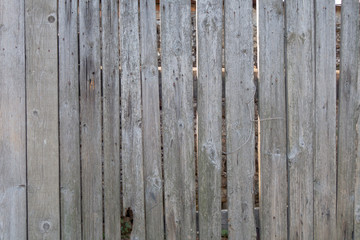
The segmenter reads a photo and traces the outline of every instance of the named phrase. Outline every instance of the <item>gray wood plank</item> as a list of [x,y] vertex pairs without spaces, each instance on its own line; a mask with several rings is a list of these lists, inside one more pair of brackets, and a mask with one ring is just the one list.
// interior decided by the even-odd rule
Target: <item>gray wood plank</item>
[[145,201],[146,239],[158,239],[160,240],[164,238],[163,209],[163,185],[162,176],[161,153],[160,120],[159,97],[158,63],[157,56],[157,45],[155,0],[140,0],[140,29],[141,37],[140,41],[141,57],[142,96],[143,112],[143,137],[145,196]]
[[336,44],[335,5],[334,1],[318,1],[315,1],[315,27],[316,31],[315,36],[315,54],[316,67],[315,71],[316,91],[316,125],[314,173],[314,239],[337,239],[336,236]]
[[130,208],[133,212],[133,225],[131,235],[131,239],[146,239],[145,223],[144,177],[143,166],[142,121],[141,93],[140,58],[139,21],[138,16],[139,8],[137,0],[127,1],[129,0],[120,0],[120,34],[120,50],[121,54],[120,58],[121,70],[121,98],[122,150],[121,154],[122,158],[122,172],[123,212]]
[[259,155],[260,177],[260,218],[261,224],[260,233],[261,239],[287,239],[287,201],[288,195],[286,145],[286,107],[285,84],[284,61],[284,9],[282,0],[268,0],[266,1],[258,1],[257,10],[258,8],[258,58],[259,98],[259,128],[260,148]]
[[[343,1],[341,13],[341,45],[340,68],[339,93],[339,112],[338,135],[338,157],[337,161],[338,165],[337,174],[337,206],[336,210],[337,222],[337,239],[353,239],[354,229],[355,224],[357,225],[356,229],[359,229],[359,204],[359,190],[355,188],[355,183],[358,178],[355,171],[359,163],[359,143],[358,141],[359,131],[358,127],[359,121],[359,76],[358,72],[359,62],[359,4],[357,0]],[[355,215],[356,222],[354,222],[354,211]],[[354,205],[354,198],[356,202]],[[357,237],[359,233],[357,230]]]
[[59,239],[60,235],[59,162],[58,115],[58,81],[57,26],[57,1],[49,1],[33,0],[25,2],[26,58],[26,87],[27,115],[27,169],[28,191],[28,239]]
[[80,110],[81,132],[81,159],[82,181],[82,237],[84,240],[91,239],[100,239],[104,236],[102,227],[103,221],[102,184],[102,150],[101,127],[101,90],[100,67],[100,10],[99,1],[79,1],[79,30],[80,38],[79,42],[80,52]]
[[193,81],[191,47],[191,2],[180,0],[165,0],[161,2],[161,30],[162,72],[162,105],[163,127],[164,166],[165,202],[165,213],[166,235],[166,239],[196,239],[196,218],[195,185],[195,168],[193,120]]
[[103,87],[103,127],[104,181],[104,211],[105,233],[105,239],[121,239],[121,234],[120,222],[121,214],[121,199],[120,192],[121,188],[120,181],[120,114],[119,54],[119,6],[117,0],[107,0],[101,2],[102,34],[102,81]]
[[289,192],[289,239],[313,239],[313,166],[315,154],[315,76],[314,21],[314,1],[307,1],[295,0],[285,2],[286,16],[286,47],[287,51],[286,56],[287,102],[287,110],[288,166]]
[[79,99],[78,42],[78,22],[77,14],[78,4],[76,0],[70,2],[63,0],[59,1],[59,114],[60,171],[60,190],[61,230],[61,239],[81,239],[81,188],[80,155],[80,140],[79,117]]
[[199,226],[200,240],[215,239],[220,239],[221,235],[221,174],[222,170],[221,159],[221,137],[222,115],[222,44],[223,20],[222,10],[223,2],[220,0],[202,0],[197,2],[197,35],[198,93],[198,162]]
[[[254,214],[254,194],[255,154],[254,139],[255,135],[254,122],[254,97],[256,89],[253,80],[253,47],[252,2],[247,0],[238,1],[236,0],[225,1],[225,85],[226,107],[226,127],[227,171],[228,205],[229,239],[256,239],[256,232]],[[216,117],[215,113],[212,117]]]
[[24,17],[24,1],[10,1],[0,0],[0,106],[0,200],[0,239],[15,239],[24,240],[27,238],[26,223],[27,218],[26,207],[26,142],[25,77],[25,40]]

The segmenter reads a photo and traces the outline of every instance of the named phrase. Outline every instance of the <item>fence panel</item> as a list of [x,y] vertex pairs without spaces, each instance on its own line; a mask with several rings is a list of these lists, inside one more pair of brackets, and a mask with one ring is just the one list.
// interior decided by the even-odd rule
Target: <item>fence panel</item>
[[81,149],[82,192],[82,223],[83,239],[101,239],[103,236],[103,227],[98,227],[103,225],[103,209],[102,186],[102,144],[101,107],[101,103],[100,46],[100,10],[99,1],[79,1],[79,31],[80,37],[79,41],[80,49],[80,93]]
[[58,72],[57,29],[57,5],[56,1],[47,1],[45,4],[42,0],[25,1],[26,55],[26,87],[27,115],[27,169],[28,191],[28,239],[40,239],[44,238],[55,239],[60,239],[59,187],[59,151],[58,128]]
[[198,90],[198,155],[199,219],[199,225],[200,239],[219,239],[221,235],[221,194],[221,175],[222,169],[221,158],[222,156],[221,151],[222,103],[222,45],[223,19],[222,10],[223,2],[220,0],[203,0],[197,2],[197,34]]
[[258,75],[259,83],[259,118],[258,116],[260,145],[259,153],[260,177],[260,220],[261,224],[260,235],[263,239],[287,239],[287,207],[288,191],[287,172],[286,149],[286,107],[285,84],[284,61],[284,9],[282,0],[269,0],[267,1],[258,1],[258,67],[259,71]]
[[160,240],[164,238],[163,209],[163,189],[162,174],[161,151],[160,119],[159,96],[158,62],[157,53],[156,16],[156,4],[155,0],[140,0],[140,31],[141,39],[140,43],[141,55],[142,93],[143,115],[143,132],[144,172],[145,185],[146,235],[148,239],[158,239]]
[[336,142],[336,42],[335,9],[334,1],[315,1],[315,59],[316,103],[315,123],[316,125],[314,172],[314,239],[336,239]]
[[105,239],[121,239],[120,219],[121,215],[121,201],[120,166],[120,101],[119,56],[119,6],[117,0],[108,0],[101,3],[102,37],[102,64],[103,118],[103,145],[104,163],[103,167],[104,177],[104,209]]
[[120,0],[120,34],[120,50],[120,61],[122,73],[121,74],[121,86],[122,148],[122,175],[123,183],[122,187],[123,199],[123,213],[125,214],[129,208],[133,213],[133,225],[131,235],[131,239],[145,239],[145,217],[143,158],[142,116],[141,101],[140,53],[139,32],[139,25],[138,12],[139,10],[138,1]]
[[60,169],[60,187],[61,235],[62,239],[81,239],[81,186],[80,163],[80,139],[79,116],[79,93],[78,44],[78,22],[77,13],[78,5],[76,0],[69,3],[66,1],[59,1],[59,82],[59,119]]
[[163,137],[164,157],[165,211],[166,235],[167,239],[196,239],[196,213],[195,190],[195,171],[193,117],[193,81],[191,47],[191,2],[180,0],[163,0],[161,6],[161,32],[162,72],[162,95]]
[[[359,56],[359,4],[357,0],[351,1],[344,1],[342,5],[341,26],[341,45],[340,68],[339,99],[338,147],[337,192],[337,239],[352,239],[354,232],[354,213],[359,214],[359,205],[354,205],[355,192],[357,193],[355,201],[359,202],[358,194],[359,190],[355,188],[355,182],[359,179],[356,173],[356,168],[359,161],[359,140],[359,131],[358,127],[359,121],[359,89],[360,89],[358,76]],[[359,226],[358,219],[356,230]],[[357,229],[357,235],[360,234]]]
[[0,239],[16,239],[23,240],[27,239],[26,202],[26,122],[25,107],[26,101],[25,96],[25,51],[24,6],[24,1],[12,1],[0,0],[0,137],[0,235]]
[[315,103],[314,40],[314,7],[313,1],[297,1],[286,1],[286,40],[287,48],[286,56],[287,102],[287,121],[288,149],[288,167],[289,193],[289,235],[290,239],[313,239],[313,164],[315,149],[314,139],[315,127]]
[[254,84],[253,44],[252,2],[247,0],[242,1],[230,0],[225,2],[225,49],[226,109],[226,130],[227,182],[229,237],[231,239],[256,239],[256,232],[254,214],[254,191],[255,157],[255,149],[254,108],[254,98],[256,89]]

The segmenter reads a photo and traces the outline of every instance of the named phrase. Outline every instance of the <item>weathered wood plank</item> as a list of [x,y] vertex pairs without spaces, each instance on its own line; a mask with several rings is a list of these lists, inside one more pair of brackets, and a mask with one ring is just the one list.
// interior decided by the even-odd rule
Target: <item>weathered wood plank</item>
[[[338,135],[338,140],[337,199],[337,223],[337,239],[354,239],[354,226],[357,225],[356,229],[359,229],[359,213],[360,206],[359,193],[359,189],[355,189],[355,183],[359,176],[356,176],[356,169],[359,165],[359,141],[358,143],[359,131],[358,127],[359,121],[359,89],[360,89],[358,76],[359,58],[359,2],[356,0],[350,1],[343,1],[341,13],[341,45],[340,68],[339,95],[339,112]],[[356,221],[354,223],[354,212]]]
[[122,175],[123,183],[122,187],[123,191],[123,212],[130,208],[133,212],[133,224],[131,236],[132,240],[141,239],[146,239],[145,229],[144,188],[143,159],[142,128],[141,90],[140,63],[139,21],[138,16],[139,7],[137,0],[127,1],[129,0],[120,0],[120,36],[120,53],[121,51],[120,62],[122,71],[121,76],[121,82],[122,142]]
[[197,32],[198,90],[198,155],[199,219],[200,240],[215,239],[220,239],[221,235],[221,173],[222,169],[221,160],[221,137],[222,115],[222,39],[223,21],[222,10],[223,2],[220,0],[203,0],[197,2]]
[[79,2],[79,28],[80,39],[79,43],[80,47],[80,110],[81,132],[81,159],[82,181],[82,237],[84,240],[91,239],[102,239],[103,235],[103,230],[102,226],[103,222],[102,195],[102,163],[101,120],[101,90],[100,67],[100,10],[99,1],[91,1],[87,0]]
[[289,198],[289,239],[313,239],[313,166],[315,154],[315,92],[314,45],[314,1],[307,1],[295,0],[285,2],[286,16],[286,41],[287,47],[286,57],[287,103],[287,116],[288,160]]
[[[256,232],[254,214],[253,210],[254,204],[254,191],[255,157],[254,138],[255,134],[254,127],[254,97],[256,89],[253,80],[253,47],[252,2],[247,0],[230,0],[225,2],[225,82],[226,110],[226,123],[227,175],[229,226],[229,239],[256,239]],[[213,118],[217,117],[214,112]],[[220,86],[216,86],[221,89],[221,81]]]
[[60,239],[59,164],[58,114],[58,71],[57,36],[57,1],[50,1],[32,0],[25,2],[26,54],[26,80],[27,122],[27,168],[28,190],[28,239]]
[[165,0],[161,2],[161,17],[162,83],[162,99],[164,166],[165,202],[165,212],[166,234],[166,239],[196,239],[196,214],[195,191],[195,163],[194,148],[193,115],[193,81],[191,47],[191,2],[180,0]]
[[0,0],[0,106],[0,200],[0,239],[16,239],[23,240],[27,239],[26,224],[26,219],[27,215],[26,210],[26,140],[25,79],[25,40],[24,17],[24,1],[10,1]]
[[105,239],[121,239],[121,234],[120,222],[121,216],[121,199],[120,192],[121,188],[120,181],[120,114],[119,54],[119,6],[117,0],[107,0],[101,2],[102,34],[102,78],[103,90],[103,126],[104,182],[104,212],[105,234]]
[[162,177],[161,154],[160,120],[159,97],[158,63],[157,56],[156,12],[155,11],[155,0],[140,0],[140,29],[141,37],[140,41],[141,57],[142,96],[143,112],[143,137],[145,196],[145,201],[146,235],[147,239],[158,239],[160,240],[164,238],[163,209],[163,186]]
[[60,185],[61,235],[62,239],[81,239],[81,198],[80,145],[79,110],[79,97],[78,44],[78,26],[77,15],[78,5],[77,1],[69,1],[61,0],[59,3],[59,111],[60,171]]
[[265,1],[257,1],[258,13],[257,17],[258,21],[258,45],[259,109],[259,126],[260,149],[259,153],[260,185],[260,218],[261,224],[260,235],[262,239],[287,239],[287,199],[288,195],[286,147],[286,109],[284,59],[284,9],[282,0],[267,0]]
[[336,234],[336,44],[335,5],[334,1],[318,1],[315,1],[315,27],[316,31],[315,36],[315,55],[316,107],[316,126],[314,171],[314,239],[337,239]]

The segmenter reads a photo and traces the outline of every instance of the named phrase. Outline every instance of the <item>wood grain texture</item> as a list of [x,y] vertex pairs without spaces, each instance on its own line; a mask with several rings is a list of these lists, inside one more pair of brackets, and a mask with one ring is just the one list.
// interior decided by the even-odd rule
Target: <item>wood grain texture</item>
[[180,0],[165,0],[161,2],[161,30],[162,72],[162,105],[163,127],[164,167],[165,201],[165,213],[166,235],[166,239],[196,239],[196,214],[195,191],[195,163],[194,148],[193,115],[193,81],[191,47],[191,2]]
[[121,234],[120,222],[121,214],[121,199],[120,192],[121,188],[120,181],[120,103],[119,54],[119,6],[117,0],[106,0],[101,2],[102,34],[102,67],[103,101],[103,132],[104,176],[104,211],[105,233],[105,239],[121,239]]
[[313,168],[315,153],[315,73],[314,56],[315,58],[314,32],[314,5],[313,1],[307,1],[295,0],[295,1],[285,1],[286,17],[286,65],[287,95],[287,119],[288,157],[289,203],[289,239],[312,239],[314,226],[313,223]]
[[220,239],[221,235],[221,174],[222,170],[221,163],[221,137],[222,115],[222,44],[223,20],[222,10],[223,2],[220,0],[202,0],[197,2],[197,33],[198,95],[198,163],[198,167],[199,230],[201,240],[214,239]]
[[142,96],[143,112],[143,137],[144,169],[145,201],[146,239],[158,239],[160,240],[164,238],[163,209],[163,185],[162,176],[161,153],[160,120],[159,95],[158,63],[157,52],[156,16],[155,7],[155,0],[140,0],[140,29],[141,37],[140,41],[141,57]]
[[120,36],[120,48],[121,53],[120,62],[122,71],[121,74],[121,95],[122,153],[122,175],[123,183],[122,187],[123,195],[123,213],[130,207],[133,212],[133,226],[131,234],[131,240],[146,239],[145,225],[144,178],[143,168],[142,119],[141,96],[140,58],[139,25],[138,13],[139,9],[138,0],[120,0]]
[[316,125],[314,173],[314,239],[337,239],[336,236],[336,42],[335,5],[334,1],[318,1],[315,1],[315,27],[316,31],[315,36],[315,63],[316,67],[315,71],[316,91],[316,120]]
[[101,90],[100,67],[100,10],[99,1],[84,0],[79,2],[79,31],[80,37],[79,41],[80,51],[80,110],[81,132],[81,159],[82,181],[82,220],[83,232],[82,237],[84,240],[91,239],[101,239],[103,236],[103,230],[102,226],[103,222],[102,181],[102,149],[101,126]]
[[81,239],[81,188],[80,155],[80,140],[79,117],[79,88],[78,51],[78,21],[77,14],[78,6],[77,1],[72,1],[60,0],[59,5],[59,113],[60,173],[60,190],[61,230],[61,235],[62,239]]
[[26,60],[27,136],[27,167],[28,189],[28,239],[60,239],[60,234],[59,165],[58,112],[58,76],[57,31],[57,1],[52,1],[31,0],[25,2]]
[[26,201],[26,142],[25,77],[25,40],[24,17],[24,1],[10,1],[0,0],[0,106],[0,239],[16,239],[23,240],[27,239],[26,224],[27,224]]
[[259,105],[259,136],[260,140],[259,144],[260,188],[260,220],[261,222],[260,235],[262,239],[287,239],[287,202],[288,194],[287,171],[286,146],[286,107],[285,84],[284,61],[284,9],[282,0],[268,0],[264,1],[258,1],[257,5],[258,9],[258,51]]
[[[254,191],[255,157],[254,138],[255,134],[254,127],[254,97],[256,89],[253,80],[253,47],[252,2],[247,0],[238,1],[236,0],[225,1],[225,76],[226,116],[226,125],[227,173],[228,203],[229,239],[256,239],[256,232],[254,214],[253,210],[254,206]],[[218,117],[214,112],[213,118]]]
[[356,168],[359,167],[359,115],[360,111],[359,107],[360,103],[359,98],[359,76],[358,72],[359,62],[359,2],[355,0],[350,1],[343,1],[341,13],[341,45],[340,68],[339,97],[339,112],[338,135],[338,157],[337,161],[338,165],[337,176],[337,218],[336,222],[337,226],[337,239],[354,239],[354,226],[357,230],[356,234],[359,238],[360,208],[359,188],[355,189],[357,187],[359,175],[356,175]]

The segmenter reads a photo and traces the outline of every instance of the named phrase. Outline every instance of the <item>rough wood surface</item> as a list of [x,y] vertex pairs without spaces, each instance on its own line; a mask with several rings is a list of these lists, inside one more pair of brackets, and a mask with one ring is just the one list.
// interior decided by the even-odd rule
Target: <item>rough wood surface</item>
[[260,145],[259,152],[260,186],[260,218],[261,224],[260,233],[261,239],[287,239],[287,202],[288,194],[287,171],[286,146],[286,109],[284,59],[284,9],[282,0],[268,0],[264,1],[258,1],[258,45],[259,109],[259,118],[258,116]]
[[25,1],[26,55],[26,87],[27,115],[27,169],[28,191],[28,239],[60,239],[59,167],[58,111],[58,75],[57,32],[57,5],[56,1],[50,1],[44,2],[40,0]]
[[133,212],[133,226],[131,234],[131,239],[146,239],[145,229],[144,188],[143,161],[142,128],[141,90],[140,65],[139,32],[139,23],[138,14],[139,8],[137,0],[120,0],[120,34],[120,48],[121,55],[120,62],[122,71],[121,76],[121,85],[122,139],[122,175],[123,183],[122,187],[123,197],[123,213],[130,207]]
[[[339,112],[338,135],[338,157],[337,161],[338,165],[337,174],[337,219],[337,239],[359,239],[360,208],[359,189],[355,189],[359,181],[359,175],[356,175],[356,168],[359,167],[359,125],[359,89],[360,89],[358,76],[359,58],[359,2],[356,0],[342,2],[341,30],[341,45],[340,68],[339,97]],[[357,238],[354,238],[354,226],[356,230]]]
[[315,145],[314,141],[315,133],[315,98],[314,39],[314,5],[313,1],[307,1],[296,0],[292,1],[286,1],[286,41],[287,47],[286,59],[287,99],[287,119],[288,157],[289,205],[289,239],[313,239],[313,166],[315,154]]
[[121,239],[120,219],[121,215],[121,199],[120,192],[121,188],[120,181],[120,108],[119,59],[119,6],[117,0],[107,0],[101,2],[102,34],[102,73],[103,95],[103,130],[104,178],[104,213],[105,239]]
[[141,57],[142,96],[143,112],[143,138],[145,195],[145,203],[146,235],[147,239],[158,239],[160,240],[164,238],[163,209],[163,184],[162,177],[161,154],[160,119],[159,96],[158,62],[157,55],[156,13],[155,10],[155,0],[140,0],[140,31],[141,37],[140,41]]
[[82,223],[83,229],[82,237],[84,240],[91,239],[99,239],[103,238],[103,226],[102,177],[102,150],[101,127],[101,90],[100,67],[100,10],[99,1],[87,1],[79,1],[79,31],[80,37],[79,41],[80,51],[80,110],[81,132],[81,160],[82,182]]
[[315,121],[316,126],[314,170],[314,239],[337,239],[336,236],[336,36],[335,13],[335,5],[334,1],[315,1],[315,27],[316,31],[315,36],[315,57],[316,105]]
[[[236,0],[225,1],[225,74],[226,118],[227,182],[229,235],[229,239],[256,239],[256,232],[254,214],[253,210],[254,204],[254,184],[255,164],[254,135],[255,137],[254,124],[254,97],[256,89],[253,80],[253,46],[252,13],[252,5],[251,1],[245,0],[240,1]],[[214,112],[212,116],[214,118],[222,115]],[[200,49],[204,51],[210,51],[207,49]],[[217,87],[221,90],[221,84]]]
[[63,0],[59,1],[59,115],[60,173],[60,194],[61,226],[61,235],[62,239],[81,239],[81,190],[80,155],[79,102],[79,85],[78,56],[78,30],[77,11],[78,5],[76,0],[70,2]]
[[166,235],[166,239],[196,239],[196,214],[195,191],[195,163],[194,148],[193,115],[193,81],[191,47],[191,2],[180,0],[165,0],[161,2],[161,29],[162,73],[162,99],[164,166],[165,202],[165,213]]
[[222,44],[223,20],[222,10],[223,2],[220,0],[205,0],[197,2],[197,32],[198,90],[198,155],[199,219],[200,240],[215,239],[220,239],[221,235],[221,174],[222,170],[221,155],[222,98]]
[[16,239],[23,240],[27,239],[26,198],[26,145],[25,78],[25,46],[24,11],[24,1],[12,1],[0,0],[0,239]]

